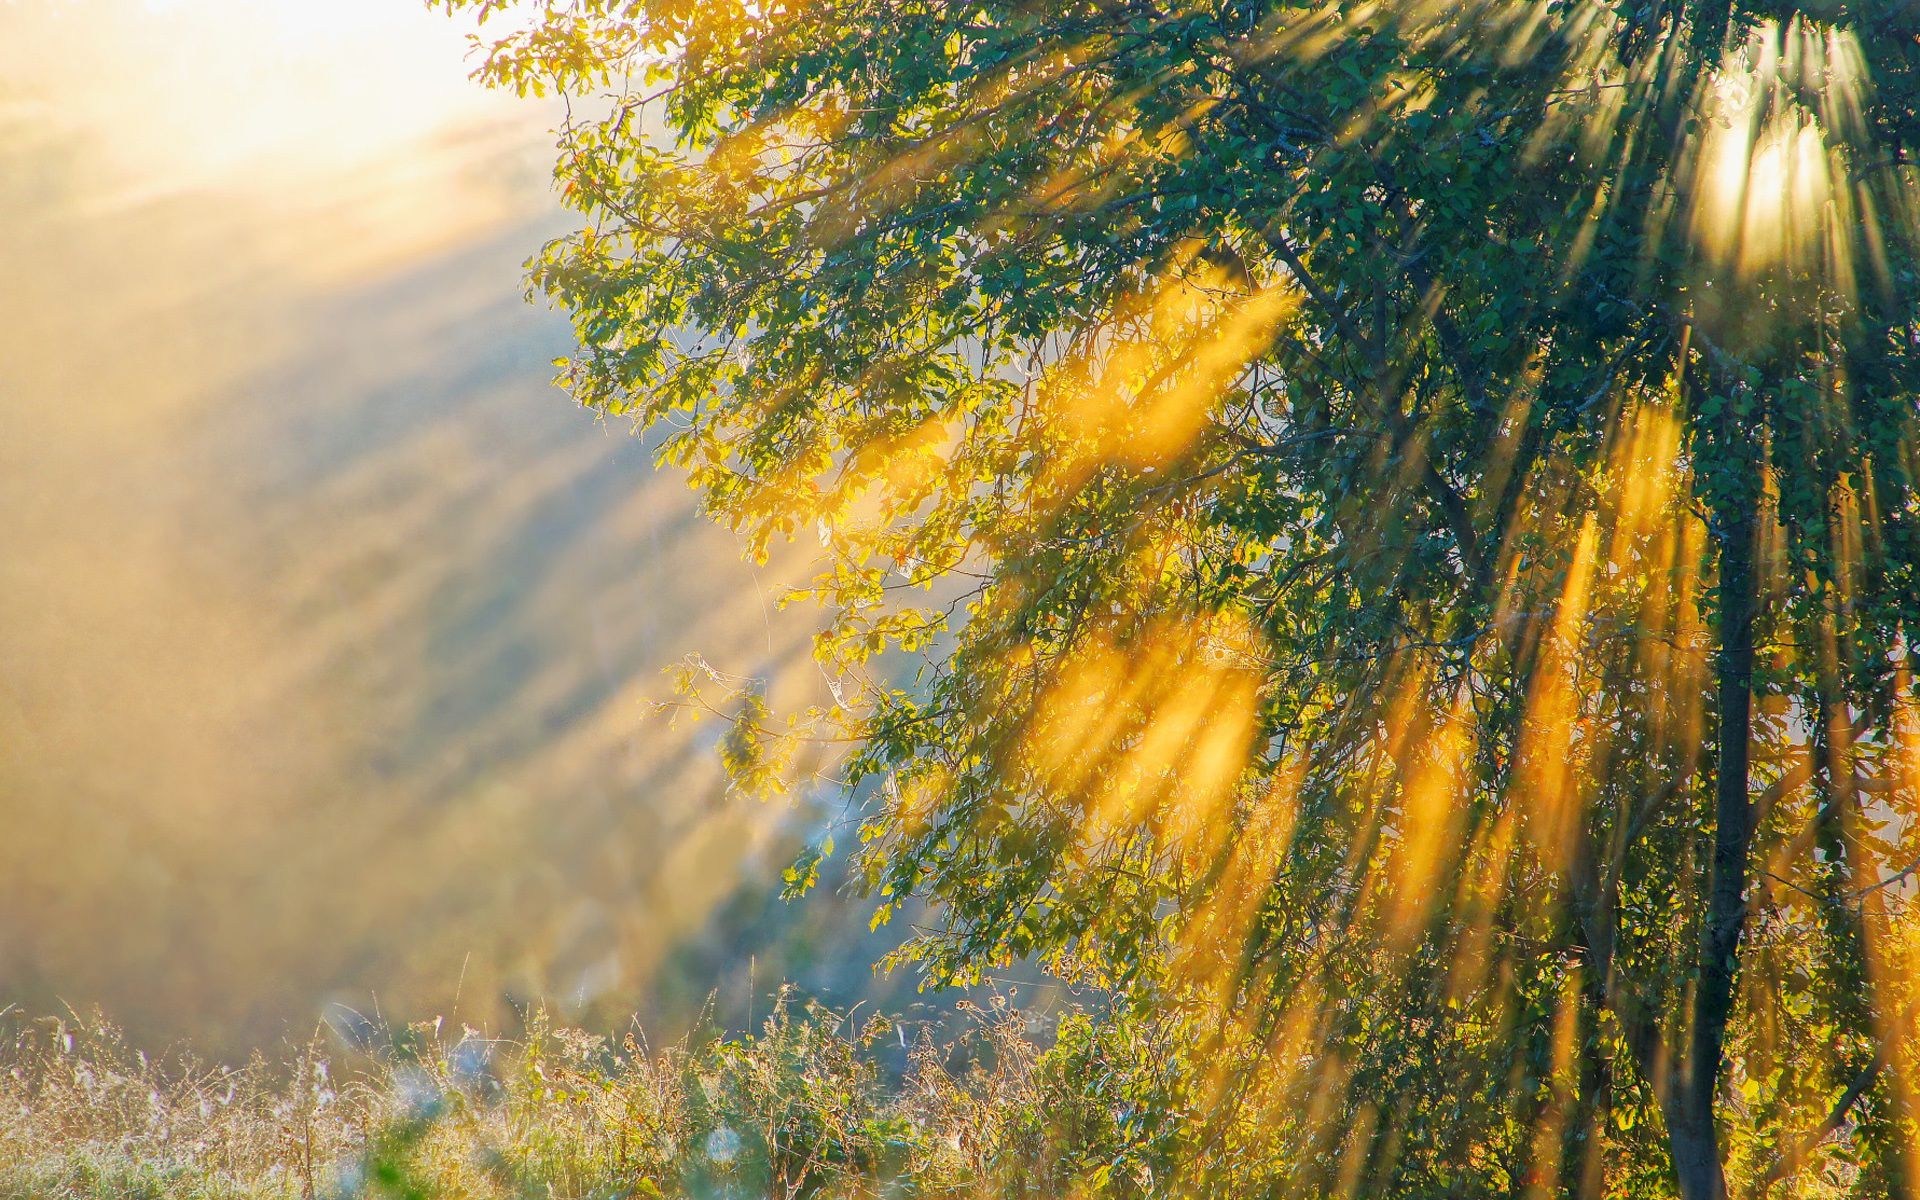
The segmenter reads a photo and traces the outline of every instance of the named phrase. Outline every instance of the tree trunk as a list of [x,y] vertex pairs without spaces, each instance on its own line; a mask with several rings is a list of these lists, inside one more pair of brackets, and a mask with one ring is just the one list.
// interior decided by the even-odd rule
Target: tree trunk
[[1726,1184],[1719,1152],[1718,1138],[1709,1113],[1706,1125],[1676,1124],[1673,1118],[1669,1117],[1669,1141],[1680,1194],[1684,1200],[1725,1200]]
[[1701,938],[1699,970],[1685,1057],[1672,1083],[1668,1111],[1669,1136],[1681,1196],[1686,1200],[1726,1200],[1726,1186],[1715,1118],[1727,1027],[1733,1012],[1739,951],[1746,920],[1745,890],[1753,833],[1750,775],[1755,604],[1754,503],[1739,490],[1723,505],[1718,588],[1718,647],[1715,666],[1719,709],[1713,853]]

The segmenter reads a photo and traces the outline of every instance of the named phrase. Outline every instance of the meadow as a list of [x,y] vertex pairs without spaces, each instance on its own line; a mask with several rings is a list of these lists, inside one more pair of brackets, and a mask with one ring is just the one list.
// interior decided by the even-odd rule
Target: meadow
[[949,1034],[910,1033],[882,1016],[836,1013],[785,998],[753,1035],[706,1033],[655,1049],[635,1030],[618,1040],[554,1025],[534,1011],[519,1038],[499,1039],[432,1021],[400,1028],[323,1029],[273,1060],[259,1054],[239,1068],[146,1055],[103,1019],[15,1020],[0,1056],[0,1199],[87,1198],[102,1200],[313,1200],[317,1197],[873,1197],[1060,1196],[1090,1186],[1112,1194],[1141,1193],[1171,1146],[1131,1124],[1112,1093],[1137,1086],[1172,1060],[1137,1038],[1123,1044],[1079,1015],[1042,1040],[1031,1018],[1001,998],[961,1006],[960,1025]]

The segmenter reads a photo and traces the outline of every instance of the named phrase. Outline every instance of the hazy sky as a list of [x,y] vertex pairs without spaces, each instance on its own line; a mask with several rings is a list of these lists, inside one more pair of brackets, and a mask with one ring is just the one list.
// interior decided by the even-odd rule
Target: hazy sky
[[671,730],[643,719],[666,664],[693,650],[732,669],[804,681],[805,615],[773,610],[782,571],[744,565],[731,538],[700,523],[681,481],[653,473],[644,447],[550,388],[548,361],[570,345],[563,320],[523,301],[520,262],[565,223],[547,194],[548,110],[480,92],[468,79],[464,31],[407,0],[0,0],[0,822],[0,1004],[102,1006],[144,1038],[191,1037],[225,1053],[298,1031],[330,1002],[497,1020],[503,994],[552,1000],[588,1017],[646,1007],[667,970],[726,971],[749,951],[736,885],[778,875],[771,845],[797,818],[724,797],[710,766],[711,730]]

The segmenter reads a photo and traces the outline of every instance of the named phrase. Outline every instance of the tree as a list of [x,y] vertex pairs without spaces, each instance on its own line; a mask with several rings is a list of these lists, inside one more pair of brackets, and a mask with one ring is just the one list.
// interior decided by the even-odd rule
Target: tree
[[573,313],[582,347],[562,376],[583,403],[666,430],[662,452],[752,544],[817,533],[830,626],[816,649],[840,697],[804,728],[854,740],[848,780],[871,798],[858,862],[883,919],[908,895],[933,898],[945,922],[902,949],[939,983],[1027,954],[1207,1028],[1219,1063],[1197,1141],[1219,1151],[1256,1125],[1274,1153],[1276,1191],[1418,1195],[1665,1193],[1700,1200],[1822,1178],[1854,1194],[1906,1194],[1914,1135],[1910,892],[1915,837],[1916,422],[1912,162],[1920,9],[1907,3],[1152,0],[574,0],[451,0],[486,17],[521,8],[480,71],[492,83],[601,101],[561,131],[558,180],[585,224],[534,260],[533,283]]

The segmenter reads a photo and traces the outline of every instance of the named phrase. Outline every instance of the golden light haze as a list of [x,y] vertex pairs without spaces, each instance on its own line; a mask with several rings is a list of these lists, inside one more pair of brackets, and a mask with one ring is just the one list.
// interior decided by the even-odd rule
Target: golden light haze
[[[710,731],[644,723],[664,665],[695,649],[738,672],[768,674],[804,652],[809,629],[771,612],[781,568],[751,569],[623,427],[597,422],[548,385],[549,360],[571,345],[564,323],[523,301],[521,260],[560,224],[546,186],[553,113],[473,85],[462,28],[406,0],[62,0],[0,7],[0,529],[0,1006],[100,1005],[152,1044],[187,1035],[222,1053],[304,1033],[329,1000],[403,1016],[437,1012],[498,1021],[504,992],[590,1014],[624,1014],[660,995],[675,947],[699,932],[788,814],[729,801],[710,765]],[[709,932],[688,999],[738,975]]]

